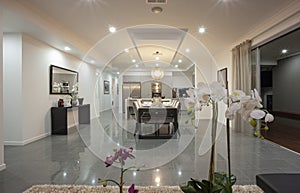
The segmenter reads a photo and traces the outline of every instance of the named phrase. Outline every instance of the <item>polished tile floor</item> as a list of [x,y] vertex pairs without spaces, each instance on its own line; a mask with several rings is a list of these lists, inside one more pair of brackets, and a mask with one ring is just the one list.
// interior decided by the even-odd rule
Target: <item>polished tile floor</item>
[[[136,159],[127,161],[126,166],[146,164],[145,168],[140,172],[128,171],[125,175],[127,185],[134,183],[138,185],[177,185],[186,181],[191,177],[196,178],[207,178],[210,145],[209,138],[210,124],[208,120],[201,121],[197,131],[193,126],[184,123],[187,117],[183,111],[180,116],[180,136],[170,139],[138,139],[133,136],[135,121],[131,119],[127,120],[122,114],[118,114],[111,111],[105,111],[99,118],[92,120],[91,125],[80,125],[77,131],[66,136],[50,136],[22,147],[10,146],[5,146],[5,162],[8,168],[0,173],[0,193],[16,193],[21,192],[35,184],[82,184],[97,185],[97,178],[111,178],[118,179],[120,169],[116,167],[106,168],[103,161],[107,155],[111,155],[113,148],[124,147],[134,147]],[[300,172],[300,155],[284,148],[267,140],[260,140],[251,136],[250,132],[241,132],[233,131],[231,135],[232,173],[237,176],[237,184],[255,184],[255,175],[260,173],[289,172]],[[225,126],[220,124],[217,142],[216,171],[227,171],[227,160],[225,135]],[[152,130],[152,125],[144,125],[142,130]]]

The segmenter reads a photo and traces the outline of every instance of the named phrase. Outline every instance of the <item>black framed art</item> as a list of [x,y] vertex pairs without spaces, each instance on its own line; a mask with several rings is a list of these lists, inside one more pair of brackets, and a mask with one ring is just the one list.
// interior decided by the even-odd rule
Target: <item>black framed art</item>
[[110,82],[106,80],[104,80],[104,94],[110,94]]
[[217,80],[220,84],[221,83],[222,86],[227,89],[228,84],[227,83],[228,79],[227,81],[227,68],[224,68],[217,71]]

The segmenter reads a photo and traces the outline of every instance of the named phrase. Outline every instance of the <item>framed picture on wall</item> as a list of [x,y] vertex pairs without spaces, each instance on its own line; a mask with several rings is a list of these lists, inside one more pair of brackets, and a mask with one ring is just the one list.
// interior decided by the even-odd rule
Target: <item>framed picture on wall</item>
[[106,80],[104,80],[104,94],[110,94],[110,82]]
[[227,68],[224,68],[217,71],[217,80],[220,84],[221,83],[222,86],[227,89]]

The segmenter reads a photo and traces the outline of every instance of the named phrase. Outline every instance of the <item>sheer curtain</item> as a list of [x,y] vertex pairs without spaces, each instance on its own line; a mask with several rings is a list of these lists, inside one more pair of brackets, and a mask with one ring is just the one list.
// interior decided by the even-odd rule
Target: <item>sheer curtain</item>
[[[233,90],[242,90],[247,94],[249,95],[251,91],[251,40],[247,40],[239,45],[232,49],[232,62],[233,78],[232,76],[233,84]],[[238,115],[233,123],[233,127],[238,131],[242,131],[245,126],[240,116]]]

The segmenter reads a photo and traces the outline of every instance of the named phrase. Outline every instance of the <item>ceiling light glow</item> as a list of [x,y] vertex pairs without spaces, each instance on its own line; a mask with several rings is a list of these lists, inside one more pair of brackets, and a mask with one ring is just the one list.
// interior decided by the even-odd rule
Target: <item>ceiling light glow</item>
[[154,13],[157,14],[162,12],[164,10],[160,7],[154,7],[150,10]]
[[133,176],[136,176],[137,174],[135,170],[133,173]]
[[178,175],[181,176],[182,174],[182,172],[180,171],[178,171]]
[[160,181],[160,177],[156,177],[155,180],[156,183],[159,183]]
[[[161,80],[163,78],[164,74],[164,72],[162,68],[155,68],[151,70],[151,75],[154,80]],[[159,169],[156,169],[156,172],[159,172]]]
[[185,50],[186,53],[189,53],[190,51],[189,47],[188,49],[187,47]]
[[176,68],[178,68],[178,65],[173,66]]
[[66,46],[64,48],[65,51],[70,51],[72,49],[70,47]]
[[155,60],[159,60],[160,59],[157,55],[155,58]]
[[282,52],[283,54],[287,53],[287,49],[283,49]]
[[182,63],[182,59],[179,59],[178,62],[181,63]]
[[111,33],[115,33],[116,32],[116,28],[112,26],[110,28],[109,26],[109,30]]
[[201,35],[202,34],[205,33],[206,29],[204,27],[200,27],[198,31]]
[[134,59],[132,59],[132,63],[135,63],[137,61]]
[[140,66],[137,64],[134,66],[137,68]]

